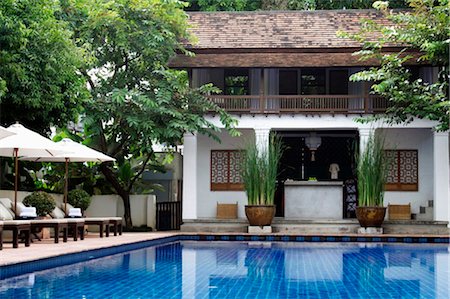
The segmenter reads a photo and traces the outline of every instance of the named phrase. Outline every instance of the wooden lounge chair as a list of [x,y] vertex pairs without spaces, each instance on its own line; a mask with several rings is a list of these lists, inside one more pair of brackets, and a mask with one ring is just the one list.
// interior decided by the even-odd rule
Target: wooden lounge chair
[[[114,232],[114,236],[122,235],[123,228],[122,221],[122,217],[87,217],[83,218],[86,225],[94,225],[99,226],[99,234],[102,239],[104,232],[108,238],[112,227],[112,231]],[[63,203],[61,206],[64,214],[64,208],[66,207],[65,215],[68,215],[68,211],[75,209],[72,205]],[[74,219],[81,219],[79,218],[71,218]]]
[[67,242],[68,236],[68,229],[69,225],[67,220],[65,219],[40,219],[36,220],[30,220],[31,226],[32,231],[39,230],[43,228],[53,228],[54,230],[54,241],[55,243],[59,243],[59,235],[62,230],[63,234],[63,242]]
[[26,247],[30,246],[31,224],[31,222],[27,220],[4,220],[3,223],[3,230],[8,230],[12,231],[13,235],[13,248],[18,248],[19,238],[19,234],[23,234],[24,238],[24,242]]
[[68,228],[73,232],[73,241],[77,241],[79,236],[81,240],[84,240],[84,230],[85,222],[83,218],[66,218],[66,216],[64,212],[57,205],[54,210],[51,213],[52,218],[57,219],[63,219],[67,220],[68,224]]

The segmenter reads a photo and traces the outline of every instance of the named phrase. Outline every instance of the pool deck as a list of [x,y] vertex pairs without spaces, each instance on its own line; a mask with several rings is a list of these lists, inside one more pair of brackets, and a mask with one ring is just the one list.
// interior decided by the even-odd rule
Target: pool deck
[[[95,234],[91,234],[86,236],[85,240],[72,241],[70,238],[67,243],[61,242],[56,245],[52,239],[45,239],[41,241],[34,241],[30,247],[25,247],[23,243],[19,244],[19,248],[13,249],[11,243],[4,243],[3,250],[0,251],[0,266],[10,265],[20,263],[33,261],[53,257],[74,253],[123,245],[180,235],[205,236],[221,236],[225,234],[221,233],[206,233],[199,232],[197,233],[163,232],[145,233],[125,233],[121,236],[111,236],[107,238],[100,238]],[[448,234],[442,235],[382,234],[384,238],[394,237],[392,238],[419,238],[423,237],[432,238],[449,238]],[[331,237],[341,236],[350,237],[380,237],[380,235],[337,234],[302,234],[301,236],[306,237],[310,236]],[[229,233],[224,235],[233,236],[257,236],[263,234]],[[271,234],[264,234],[266,236],[292,236],[292,234],[286,234],[275,233]]]

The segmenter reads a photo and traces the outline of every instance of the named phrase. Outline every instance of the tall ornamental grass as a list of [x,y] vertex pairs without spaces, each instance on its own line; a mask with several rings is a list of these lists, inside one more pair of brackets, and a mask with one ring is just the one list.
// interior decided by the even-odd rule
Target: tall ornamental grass
[[242,169],[242,175],[244,186],[247,196],[249,205],[273,205],[276,186],[276,182],[279,162],[283,151],[283,146],[280,138],[273,134],[270,138],[270,142],[268,148],[265,150],[261,150],[257,148],[256,144],[252,144],[247,146]]
[[357,159],[358,163],[357,169],[358,189],[358,202],[359,206],[376,207],[382,207],[384,200],[385,185],[387,177],[388,167],[388,162],[384,152],[384,138],[370,134],[368,140],[367,144],[364,150]]

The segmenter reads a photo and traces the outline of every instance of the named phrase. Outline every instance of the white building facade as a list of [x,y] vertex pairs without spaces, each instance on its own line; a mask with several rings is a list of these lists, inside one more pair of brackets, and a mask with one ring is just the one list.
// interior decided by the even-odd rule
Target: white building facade
[[[357,195],[355,176],[355,154],[364,147],[371,132],[385,137],[385,149],[391,160],[384,204],[410,204],[412,213],[420,220],[450,221],[449,182],[449,132],[435,132],[435,122],[418,119],[406,124],[389,124],[382,121],[364,123],[356,120],[383,112],[388,106],[388,101],[370,94],[370,84],[363,82],[351,82],[348,76],[375,63],[360,62],[350,54],[360,46],[347,40],[339,39],[329,32],[337,29],[358,30],[345,25],[347,21],[367,17],[375,19],[381,17],[372,11],[348,11],[340,12],[286,12],[236,13],[194,13],[190,15],[199,43],[189,47],[197,56],[188,58],[176,57],[172,66],[188,69],[192,86],[197,87],[210,82],[222,90],[222,94],[209,97],[218,105],[231,113],[238,121],[239,137],[231,137],[224,129],[219,135],[220,143],[202,135],[186,134],[184,138],[183,177],[183,219],[192,220],[216,217],[216,203],[238,203],[238,218],[245,218],[244,207],[247,202],[239,172],[241,152],[247,143],[255,141],[260,148],[268,145],[270,133],[280,136],[286,148],[282,158],[275,201],[278,217],[286,217],[286,183],[315,181],[342,187],[341,204],[329,204],[321,200],[325,195],[318,187],[317,198],[310,199],[311,216],[293,217],[298,220],[328,219],[320,214],[324,210],[333,211],[334,219],[353,218]],[[411,74],[431,83],[436,77],[436,68],[428,65],[411,65]],[[207,118],[219,127],[223,127],[218,116],[211,113]],[[336,18],[330,18],[330,13],[339,14]]]

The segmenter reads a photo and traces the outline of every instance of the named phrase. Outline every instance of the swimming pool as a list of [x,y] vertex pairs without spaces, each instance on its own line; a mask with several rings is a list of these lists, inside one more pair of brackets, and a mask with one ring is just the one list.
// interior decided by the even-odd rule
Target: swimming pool
[[56,268],[10,278],[0,281],[0,298],[450,298],[450,256],[448,244],[425,245],[419,244],[339,243],[248,242],[176,241],[168,243]]

